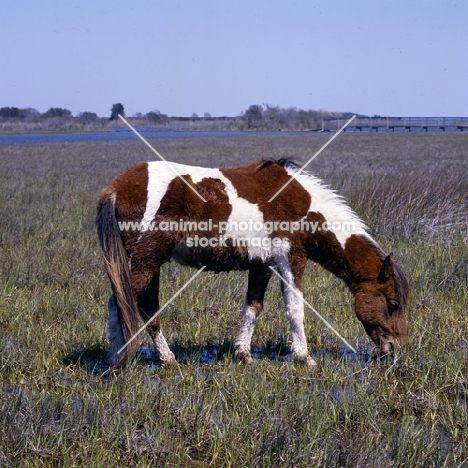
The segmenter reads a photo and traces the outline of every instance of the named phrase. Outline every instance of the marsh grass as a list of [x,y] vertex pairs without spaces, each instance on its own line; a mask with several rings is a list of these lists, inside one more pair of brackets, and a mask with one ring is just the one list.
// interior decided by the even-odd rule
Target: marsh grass
[[[102,264],[93,222],[98,191],[131,165],[152,158],[152,153],[139,142],[28,145],[0,147],[0,249],[0,466],[230,466],[237,467],[368,466],[465,466],[468,462],[468,376],[468,138],[464,135],[342,135],[311,166],[311,170],[343,194],[368,225],[374,237],[401,263],[411,282],[411,299],[408,314],[411,341],[390,363],[371,360],[371,345],[352,309],[352,298],[342,283],[316,265],[309,264],[305,280],[305,296],[359,351],[353,354],[309,312],[305,318],[310,350],[319,364],[312,372],[292,364],[278,281],[273,279],[267,292],[266,308],[254,335],[255,362],[249,367],[232,361],[232,344],[239,325],[239,312],[246,290],[246,273],[203,274],[166,309],[162,319],[164,332],[180,364],[162,368],[146,337],[141,337],[142,352],[122,374],[110,377],[101,373],[107,369],[106,306],[110,288]],[[328,135],[301,135],[217,139],[157,141],[158,149],[168,160],[206,166],[235,166],[265,157],[290,157],[305,163],[326,141]],[[163,304],[193,275],[193,271],[172,263],[164,266],[161,293]]]

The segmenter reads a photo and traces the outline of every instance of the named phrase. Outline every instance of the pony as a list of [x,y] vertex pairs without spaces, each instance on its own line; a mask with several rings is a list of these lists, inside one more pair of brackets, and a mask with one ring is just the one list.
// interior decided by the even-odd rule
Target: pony
[[308,350],[304,326],[303,275],[308,260],[316,262],[344,281],[354,296],[354,311],[380,355],[387,355],[407,341],[407,329],[405,314],[408,296],[408,283],[402,270],[368,233],[367,228],[341,196],[289,159],[263,160],[237,168],[208,168],[156,161],[136,165],[119,176],[101,192],[97,211],[96,224],[104,261],[113,292],[109,300],[109,334],[111,370],[120,369],[139,350],[135,338],[141,317],[163,364],[176,360],[161,330],[158,298],[161,266],[172,259],[184,265],[217,272],[237,270],[248,270],[248,285],[245,302],[241,311],[241,327],[234,343],[234,359],[247,363],[252,361],[250,346],[255,325],[262,312],[266,288],[274,271],[281,277],[281,288],[289,324],[292,356],[294,360],[312,366],[316,364]]

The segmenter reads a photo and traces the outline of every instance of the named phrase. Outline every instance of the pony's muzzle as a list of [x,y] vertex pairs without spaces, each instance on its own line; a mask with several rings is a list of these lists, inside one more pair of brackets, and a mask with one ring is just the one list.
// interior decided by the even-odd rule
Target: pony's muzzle
[[389,355],[393,354],[395,350],[395,346],[393,341],[387,341],[383,347],[381,347],[381,355],[382,353],[385,355]]
[[389,357],[393,356],[396,351],[401,348],[402,342],[399,341],[401,340],[395,339],[381,339],[380,346],[375,347],[377,348],[376,350],[380,358]]

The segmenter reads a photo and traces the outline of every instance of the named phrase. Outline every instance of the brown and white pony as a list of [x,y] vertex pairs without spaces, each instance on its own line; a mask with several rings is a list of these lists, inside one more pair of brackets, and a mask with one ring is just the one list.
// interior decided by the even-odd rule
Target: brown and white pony
[[[109,329],[112,370],[121,367],[138,349],[137,339],[129,342],[138,330],[138,315],[146,322],[159,310],[158,296],[161,265],[173,259],[182,264],[214,271],[248,270],[248,290],[242,312],[242,325],[235,342],[235,359],[251,362],[250,344],[255,324],[262,311],[265,292],[274,267],[283,279],[282,291],[289,323],[293,358],[311,365],[315,363],[308,351],[304,329],[303,276],[307,260],[317,262],[345,282],[354,295],[356,315],[383,356],[406,340],[405,308],[408,294],[408,283],[402,271],[367,233],[362,222],[337,194],[308,173],[302,172],[291,160],[263,161],[237,168],[205,168],[157,161],[140,164],[120,175],[101,193],[96,221],[106,267],[113,291],[109,304]],[[163,363],[176,360],[160,329],[159,315],[146,326]],[[117,353],[125,344],[129,343],[123,352]],[[283,190],[272,199],[284,185]]]

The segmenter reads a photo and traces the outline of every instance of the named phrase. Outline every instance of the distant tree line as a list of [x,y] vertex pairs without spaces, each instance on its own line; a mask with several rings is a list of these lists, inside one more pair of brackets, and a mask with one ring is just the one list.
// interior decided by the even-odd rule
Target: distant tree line
[[24,119],[28,118],[32,116],[40,116],[40,112],[35,109],[29,108],[21,109],[14,107],[4,107],[0,109],[0,118],[7,119]]
[[[189,117],[171,117],[156,110],[151,111],[144,114],[138,113],[129,118],[136,124],[147,125],[176,125],[197,130],[208,129],[221,129],[240,130],[244,129],[261,130],[320,130],[323,118],[351,118],[353,112],[333,113],[323,110],[302,110],[295,107],[282,108],[278,106],[253,104],[238,116],[228,117],[213,117],[207,112],[200,118],[195,112]],[[50,108],[42,114],[34,108],[0,107],[0,122],[26,122],[39,124],[47,119],[47,127],[64,128],[75,128],[80,126],[101,127],[108,126],[107,122],[113,121],[112,125],[124,125],[119,120],[118,115],[125,116],[125,109],[122,103],[116,103],[111,106],[109,118],[99,117],[96,113],[87,111],[78,113],[74,118],[70,110],[58,107]]]
[[[72,113],[70,110],[63,108],[50,108],[45,112],[41,114],[40,112],[35,109],[31,108],[3,107],[0,110],[0,118],[7,119],[26,119],[42,117],[43,118],[65,118],[72,117]],[[91,121],[99,118],[97,114],[92,112],[81,112],[76,116],[79,118]]]
[[295,107],[285,108],[269,105],[252,105],[243,113],[243,118],[249,129],[293,130],[320,130],[323,118],[351,118],[354,114],[353,112],[333,113],[323,110],[302,110]]
[[[68,109],[56,107],[50,108],[45,112],[41,114],[40,112],[32,108],[2,107],[0,110],[0,119],[28,119],[32,117],[37,118],[72,118],[72,112]],[[169,118],[168,116],[158,111],[151,111],[145,114],[138,113],[134,118],[145,118],[156,123],[165,123]],[[120,102],[112,105],[110,117],[110,120],[114,120],[118,119],[118,115],[125,115],[124,107]],[[100,118],[98,116],[95,112],[79,112],[75,118],[77,118],[83,121],[92,122]]]

